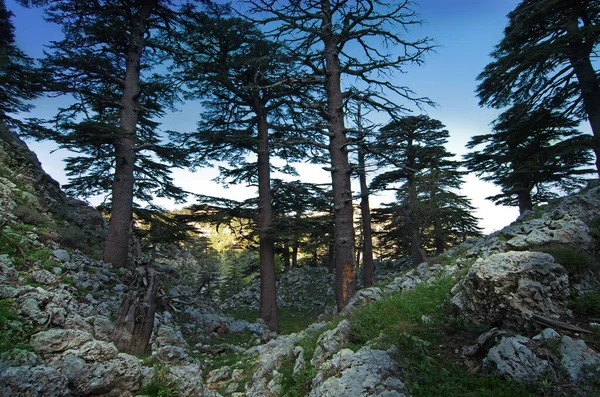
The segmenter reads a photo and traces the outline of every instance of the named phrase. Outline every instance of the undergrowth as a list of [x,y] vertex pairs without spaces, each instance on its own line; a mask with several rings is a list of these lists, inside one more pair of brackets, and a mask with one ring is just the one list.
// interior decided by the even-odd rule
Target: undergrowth
[[29,340],[34,331],[32,326],[22,323],[14,308],[13,302],[8,299],[0,300],[0,353],[10,351],[14,349],[27,350],[32,350],[29,344]]
[[414,289],[396,294],[359,309],[354,315],[351,337],[351,341],[356,349],[368,342],[373,347],[385,350],[394,345],[392,357],[402,368],[403,380],[412,396],[442,397],[483,396],[495,397],[536,396],[541,394],[534,386],[520,384],[497,377],[486,377],[476,374],[464,364],[454,350],[473,342],[484,329],[473,325],[464,323],[450,316],[447,297],[454,283],[450,278],[444,277],[436,280],[429,284],[423,282]]

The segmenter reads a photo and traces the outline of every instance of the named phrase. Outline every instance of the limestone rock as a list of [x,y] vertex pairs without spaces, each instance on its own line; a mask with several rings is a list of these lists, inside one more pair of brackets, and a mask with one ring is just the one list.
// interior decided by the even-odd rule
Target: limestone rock
[[376,396],[398,397],[405,396],[406,388],[400,378],[400,370],[387,352],[364,347],[355,353],[348,349],[343,349],[334,355],[331,360],[324,363],[312,383],[312,390],[309,397],[343,397]]
[[318,369],[320,365],[347,345],[351,329],[351,323],[347,320],[342,320],[334,330],[325,331],[324,333],[319,336],[314,354],[311,360],[311,364],[313,367]]
[[158,349],[156,355],[159,361],[164,364],[173,365],[178,365],[187,364],[189,358],[187,354],[184,349],[178,346],[172,346],[163,346]]
[[501,376],[507,376],[519,382],[529,382],[535,380],[541,375],[550,370],[551,366],[549,362],[538,357],[527,346],[531,341],[527,338],[520,336],[514,337],[503,337],[498,345],[494,346],[483,361],[483,368],[491,373]]
[[218,397],[218,394],[205,388],[202,379],[202,369],[199,364],[192,363],[186,365],[169,367],[169,378],[173,380],[177,388],[177,395],[180,397]]
[[42,284],[49,285],[56,284],[57,280],[56,276],[47,270],[41,269],[33,271],[32,276],[35,282]]
[[231,378],[232,372],[232,368],[228,366],[227,366],[220,368],[210,371],[207,377],[206,382],[209,383],[215,383],[227,380]]
[[561,356],[561,364],[567,371],[571,379],[575,381],[580,379],[583,376],[582,371],[585,367],[594,368],[600,367],[600,354],[589,348],[583,340],[574,340],[568,336],[563,336],[559,348]]
[[295,345],[299,343],[300,339],[300,334],[293,333],[289,335],[281,336],[268,342],[267,344],[253,348],[258,351],[259,355],[256,361],[255,368],[250,386],[247,390],[247,397],[256,397],[273,396],[277,394],[268,387],[273,371],[280,367],[283,362],[293,357]]
[[50,329],[49,330],[40,332],[32,336],[30,343],[35,352],[39,354],[49,354],[62,352],[66,350],[78,347],[92,340],[92,336],[88,332],[76,330]]
[[61,262],[69,262],[71,258],[70,253],[63,249],[56,249],[58,250],[54,250],[53,253],[54,257],[60,261]]
[[0,389],[3,397],[18,397],[22,396],[35,397],[57,397],[70,396],[71,394],[67,386],[68,383],[67,378],[54,368],[39,365],[34,367],[26,366],[22,366],[3,368],[0,365]]
[[377,287],[373,287],[369,288],[366,288],[359,291],[352,297],[346,306],[343,310],[341,314],[347,315],[353,312],[358,308],[381,299],[383,296],[381,289]]
[[106,341],[110,341],[115,326],[113,322],[109,318],[102,316],[95,316],[93,319],[93,334],[96,339]]
[[516,252],[512,251],[493,255],[477,260],[463,281],[462,288],[451,300],[461,315],[478,324],[501,324],[504,328],[521,329],[528,326],[527,317],[532,313],[554,318],[566,315],[566,302],[569,296],[569,280],[564,268],[555,262],[551,255],[538,252]]

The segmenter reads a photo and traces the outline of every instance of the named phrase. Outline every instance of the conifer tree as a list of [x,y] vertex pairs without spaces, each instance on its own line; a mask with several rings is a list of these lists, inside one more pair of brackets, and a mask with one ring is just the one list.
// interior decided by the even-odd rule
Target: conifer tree
[[0,0],[0,122],[9,127],[23,127],[23,123],[18,119],[14,118],[14,113],[25,112],[31,110],[31,105],[26,102],[35,98],[39,95],[41,77],[34,65],[33,60],[20,50],[15,43],[14,25],[11,20],[13,14],[7,8],[4,0]]
[[512,206],[518,205],[521,214],[532,208],[534,204],[543,202],[557,195],[560,190],[570,191],[583,185],[582,176],[594,171],[588,167],[593,157],[589,149],[590,136],[583,134],[576,129],[578,122],[566,117],[562,112],[548,109],[531,109],[527,104],[516,104],[501,114],[495,122],[492,133],[474,136],[466,146],[471,149],[486,144],[484,148],[465,155],[465,163],[469,170],[474,172],[484,180],[495,183],[502,189],[501,193],[487,198],[497,203]]
[[[390,96],[396,96],[412,102],[428,103],[427,98],[417,98],[409,88],[395,84],[390,76],[399,71],[407,64],[419,64],[423,62],[423,55],[432,48],[429,38],[409,40],[398,32],[420,22],[408,1],[390,2],[383,0],[362,0],[351,2],[343,0],[312,0],[285,2],[273,0],[250,0],[251,10],[257,17],[256,22],[268,24],[272,23],[274,36],[285,42],[292,48],[295,58],[301,60],[307,75],[316,79],[316,83],[325,91],[326,102],[318,104],[326,123],[334,208],[335,234],[336,302],[341,311],[356,292],[356,274],[354,252],[355,237],[354,233],[351,179],[351,170],[348,157],[348,140],[346,134],[344,103],[350,96],[363,99],[364,105],[392,112],[398,110]],[[346,77],[361,83],[360,89],[352,90],[350,83],[342,80]]]
[[578,118],[588,120],[595,138],[590,141],[590,147],[595,151],[597,172],[600,176],[600,78],[597,65],[594,61],[600,41],[600,2],[596,0],[523,0],[508,16],[510,20],[504,32],[504,37],[491,54],[494,59],[479,76],[480,83],[477,89],[481,105],[488,105],[497,108],[502,108],[513,103],[523,103],[533,107],[543,105],[555,109],[560,109],[565,116],[574,115]]
[[479,234],[476,219],[469,213],[472,209],[467,198],[456,193],[460,189],[462,173],[459,169],[460,163],[451,159],[453,155],[444,148],[450,134],[441,122],[424,115],[419,116],[408,116],[391,122],[380,129],[377,139],[377,145],[370,149],[379,160],[380,166],[390,169],[378,175],[372,181],[371,188],[377,190],[395,190],[397,202],[378,212],[378,221],[387,220],[387,230],[397,241],[399,248],[408,245],[415,264],[425,261],[427,257],[425,251],[426,247],[439,254],[453,241]]
[[119,267],[126,266],[132,223],[133,200],[149,201],[155,196],[183,199],[184,191],[173,185],[170,173],[171,166],[186,166],[185,154],[172,143],[166,143],[160,134],[158,121],[172,105],[176,95],[171,84],[153,68],[165,60],[164,44],[157,39],[174,24],[177,16],[172,2],[167,0],[139,1],[130,0],[120,1],[105,0],[92,2],[71,0],[49,1],[34,1],[22,1],[45,7],[46,19],[63,27],[64,39],[51,43],[42,65],[51,80],[44,89],[52,94],[72,98],[71,104],[59,110],[55,119],[37,122],[38,128],[30,132],[39,138],[53,139],[62,147],[81,154],[66,160],[66,168],[71,180],[66,187],[71,193],[87,196],[111,191],[111,216],[103,260]]

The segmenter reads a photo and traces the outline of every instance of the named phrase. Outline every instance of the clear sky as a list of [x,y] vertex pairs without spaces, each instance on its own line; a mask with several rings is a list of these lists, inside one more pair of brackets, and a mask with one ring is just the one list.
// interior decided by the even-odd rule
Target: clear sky
[[[490,132],[490,123],[497,117],[498,111],[479,107],[474,92],[477,84],[476,77],[490,61],[489,54],[501,39],[507,22],[506,14],[518,5],[518,0],[415,0],[416,8],[424,22],[422,26],[413,28],[411,35],[431,37],[438,46],[435,53],[428,54],[424,66],[407,68],[407,73],[397,76],[400,85],[406,85],[421,96],[427,96],[437,103],[439,107],[426,109],[428,115],[443,122],[450,132],[449,151],[459,155],[466,153],[465,145],[471,136]],[[6,6],[16,15],[13,19],[16,29],[17,45],[31,57],[43,56],[43,46],[51,40],[60,39],[61,35],[59,27],[43,22],[40,9],[26,9],[18,5],[15,0],[6,0]],[[497,188],[470,175],[466,177],[462,193],[471,198],[486,232],[496,231],[517,218],[518,209],[496,206],[483,198],[498,193]],[[235,186],[225,189],[211,181],[218,173],[212,169],[202,169],[193,174],[185,170],[174,170],[175,181],[182,187],[195,193],[239,199],[255,194],[255,189],[242,186]],[[67,154],[63,151],[50,152],[56,147],[49,142],[41,143],[28,142],[41,161],[45,170],[60,183],[66,183],[62,160]],[[193,130],[199,118],[199,106],[190,103],[181,112],[166,116],[162,125],[167,129]],[[35,102],[36,106],[32,114],[40,118],[51,117],[62,101],[58,98],[45,98]],[[321,170],[319,166],[305,166],[300,169],[302,179],[312,182],[328,182],[329,174]],[[373,197],[374,204],[389,201],[386,197]],[[166,207],[171,208],[171,203],[159,202]],[[95,205],[97,200],[90,200]]]

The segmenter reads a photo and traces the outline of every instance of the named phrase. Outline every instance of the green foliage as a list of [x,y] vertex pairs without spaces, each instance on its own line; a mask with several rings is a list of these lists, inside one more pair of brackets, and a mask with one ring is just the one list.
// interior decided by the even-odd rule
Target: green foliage
[[178,394],[177,383],[170,378],[168,368],[155,364],[154,363],[154,374],[150,383],[139,390],[138,394],[154,397],[176,397]]
[[248,283],[247,276],[257,269],[258,265],[258,252],[251,250],[245,250],[240,252],[232,251],[225,251],[221,256],[221,262],[223,278],[220,288],[220,297],[223,299],[234,295],[243,289]]
[[568,271],[569,275],[582,275],[591,270],[597,270],[599,267],[598,261],[594,257],[587,253],[578,249],[562,247],[550,247],[542,249],[539,251],[547,253],[553,256],[556,262],[560,264]]
[[26,224],[38,226],[44,223],[46,220],[43,214],[40,213],[39,210],[29,203],[22,204],[18,204],[13,210],[13,214],[19,218],[22,222]]
[[59,261],[55,260],[52,251],[49,249],[33,249],[28,255],[28,260],[37,263],[37,265],[44,269],[49,270],[59,265]]
[[418,285],[415,289],[399,293],[373,303],[357,310],[354,315],[351,335],[353,343],[362,344],[378,337],[382,333],[387,334],[409,332],[419,326],[422,316],[436,317],[442,314],[440,309],[443,305],[447,296],[454,284],[451,278],[440,278],[430,284],[424,283]]
[[600,317],[600,292],[590,292],[577,297],[573,299],[569,303],[569,307],[576,313],[582,315],[586,315],[591,316]]
[[29,343],[29,339],[33,332],[33,328],[29,325],[22,323],[15,309],[12,300],[4,299],[0,301],[0,353],[10,351],[14,349],[27,350],[31,350]]

